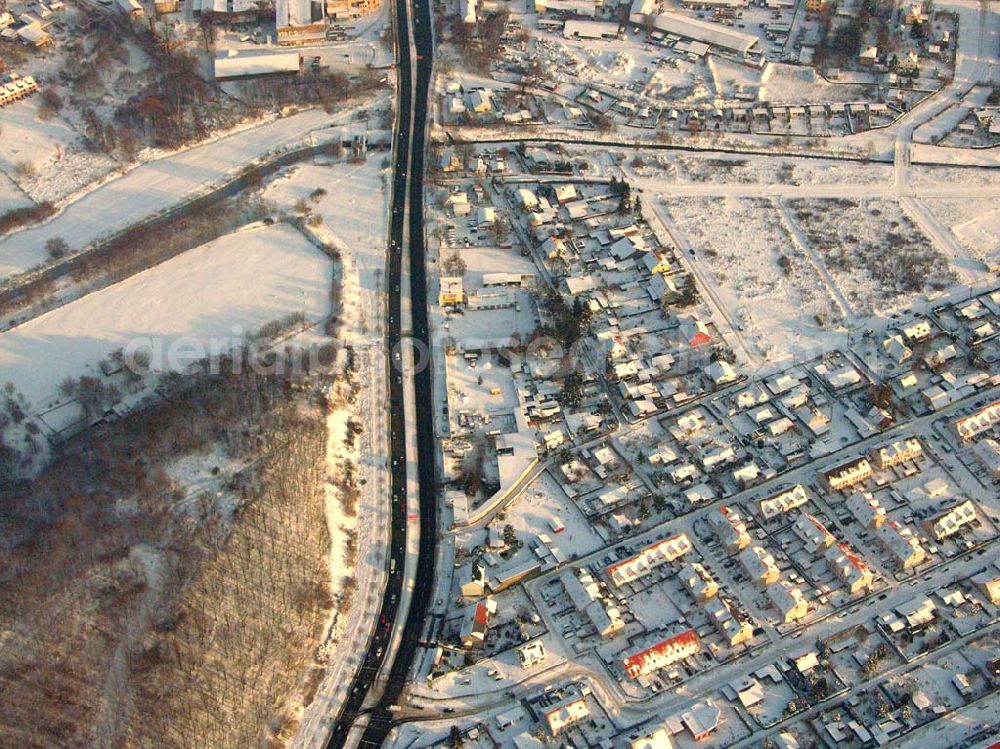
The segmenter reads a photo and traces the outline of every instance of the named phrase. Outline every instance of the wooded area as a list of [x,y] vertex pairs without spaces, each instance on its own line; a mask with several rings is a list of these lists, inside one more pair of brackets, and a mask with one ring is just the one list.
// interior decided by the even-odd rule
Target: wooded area
[[[164,404],[92,431],[68,447],[34,483],[0,487],[0,642],[0,745],[23,747],[221,747],[269,744],[292,729],[296,707],[315,681],[314,655],[332,604],[327,557],[331,545],[324,509],[328,407],[318,378],[261,376],[243,367],[227,366],[222,374],[171,378],[164,387],[169,396]],[[197,468],[176,476],[179,462]]]

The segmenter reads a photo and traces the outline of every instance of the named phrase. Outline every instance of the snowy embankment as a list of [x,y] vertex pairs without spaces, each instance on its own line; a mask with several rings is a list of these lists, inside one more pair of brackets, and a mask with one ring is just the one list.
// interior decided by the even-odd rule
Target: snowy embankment
[[[313,212],[324,220],[314,231],[337,248],[342,264],[341,300],[338,311],[339,341],[354,348],[358,373],[354,378],[358,389],[353,403],[333,411],[329,420],[331,453],[327,456],[332,475],[327,500],[327,513],[332,535],[345,534],[353,539],[353,552],[345,557],[335,547],[330,561],[333,581],[354,580],[343,589],[355,591],[351,597],[338,596],[344,603],[338,608],[323,647],[325,673],[311,704],[304,709],[293,747],[322,747],[326,741],[327,719],[337,713],[376,619],[385,577],[388,514],[384,499],[388,496],[385,395],[386,380],[383,332],[387,204],[384,169],[380,166],[381,157],[373,153],[366,164],[303,164],[267,186],[266,197],[284,206],[309,201]],[[340,477],[345,460],[354,464],[357,481],[356,511],[352,516],[343,512],[342,494],[333,477]],[[353,449],[346,448],[344,439],[348,417],[358,420],[363,428]],[[317,188],[327,191],[313,197]]]

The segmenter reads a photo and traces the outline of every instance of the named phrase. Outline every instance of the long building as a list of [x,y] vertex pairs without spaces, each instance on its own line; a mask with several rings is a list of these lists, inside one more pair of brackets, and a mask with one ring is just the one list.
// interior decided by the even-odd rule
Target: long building
[[793,487],[767,498],[760,500],[759,505],[760,514],[764,519],[768,520],[805,504],[808,500],[808,495],[803,485],[798,484]]
[[730,647],[734,647],[753,638],[753,625],[748,619],[735,617],[730,607],[721,597],[715,597],[705,603],[704,610],[718,632],[724,639]]
[[632,679],[636,679],[689,657],[699,652],[701,647],[699,637],[694,629],[689,629],[654,645],[624,658],[622,663],[626,674]]
[[783,622],[788,623],[804,618],[808,615],[808,605],[800,589],[789,584],[779,581],[768,586],[766,590],[767,597],[780,614]]
[[685,564],[678,573],[678,579],[688,592],[699,602],[703,602],[716,595],[719,589],[718,584],[706,568],[698,562]]
[[760,546],[752,546],[742,551],[738,556],[738,560],[748,578],[760,587],[764,587],[776,581],[781,574],[772,554]]
[[872,457],[880,470],[912,460],[917,460],[923,456],[923,446],[917,437],[912,437],[901,441],[897,441],[879,448],[873,452]]
[[954,425],[955,430],[959,437],[965,441],[969,441],[993,428],[1000,420],[1000,401],[995,401],[972,414],[957,420]]
[[634,556],[612,565],[606,569],[607,577],[617,586],[621,586],[639,579],[657,567],[676,560],[691,550],[692,546],[686,534],[682,533],[676,536],[655,543],[645,548]]
[[601,594],[599,585],[585,569],[577,571],[567,568],[560,573],[560,579],[568,596],[576,609],[587,617],[602,638],[611,637],[625,626],[618,607],[609,604]]
[[747,547],[752,542],[745,525],[738,514],[730,508],[724,506],[710,512],[706,518],[716,537],[730,555]]
[[833,468],[823,474],[831,489],[838,491],[848,488],[862,482],[873,475],[873,469],[871,463],[865,456]]
[[918,537],[913,533],[911,529],[890,519],[879,527],[876,531],[876,535],[882,545],[902,569],[908,569],[922,562],[926,557],[926,553],[922,546]]
[[793,531],[803,542],[808,552],[812,555],[819,550],[829,548],[835,541],[834,537],[820,520],[808,513],[801,513],[796,520],[792,527]]
[[294,75],[299,73],[301,65],[300,53],[296,51],[282,52],[239,52],[231,49],[226,55],[214,59],[214,71],[216,80],[220,81],[242,78],[255,78]]
[[953,535],[966,525],[975,522],[977,518],[975,506],[971,500],[966,500],[935,518],[925,521],[925,526],[928,532],[938,541]]
[[873,576],[867,565],[847,543],[840,543],[827,549],[825,557],[828,567],[847,589],[851,593],[855,593],[867,588],[871,588],[873,584]]
[[882,525],[886,518],[886,512],[877,498],[873,497],[871,493],[858,491],[853,493],[847,500],[846,505],[856,519],[866,527],[876,529]]
[[[668,35],[673,35],[685,39],[704,43],[727,51],[745,55],[757,44],[758,37],[718,24],[711,23],[674,12],[666,12],[654,16],[654,28]],[[639,25],[645,24],[646,15],[635,15],[630,18],[631,23]]]
[[0,107],[10,104],[32,94],[38,91],[38,85],[32,76],[26,76],[14,79],[7,83],[0,85]]

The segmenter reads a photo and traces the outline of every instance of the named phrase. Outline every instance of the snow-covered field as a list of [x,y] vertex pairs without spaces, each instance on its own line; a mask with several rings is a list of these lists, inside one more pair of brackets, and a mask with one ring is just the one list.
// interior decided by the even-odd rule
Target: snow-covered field
[[[330,128],[331,117],[324,112],[310,110],[220,139],[137,167],[124,176],[110,181],[67,206],[61,213],[46,223],[9,236],[0,242],[0,279],[27,270],[45,261],[45,242],[51,238],[62,237],[76,250],[99,238],[172,206],[193,195],[200,193],[263,155],[281,150],[304,140],[315,130]],[[337,131],[328,129],[319,134],[322,138],[332,137]],[[7,125],[5,119],[3,141],[7,141]]]
[[978,168],[969,168],[927,165],[912,165],[911,170],[911,181],[914,185],[921,186],[937,185],[943,182],[948,183],[970,185],[1000,185],[1000,169]]
[[145,336],[160,341],[165,353],[185,342],[207,346],[211,338],[231,340],[268,322],[301,311],[312,320],[326,314],[329,298],[331,262],[291,226],[281,224],[230,235],[188,252],[118,284],[74,302],[0,335],[0,369],[3,380],[11,382],[34,407],[55,394],[64,378],[95,374],[98,362],[113,351]]
[[658,155],[640,155],[639,160],[644,166],[632,170],[642,178],[675,175],[676,181],[723,185],[732,184],[772,185],[776,183],[792,185],[845,185],[845,193],[850,192],[850,185],[862,185],[876,183],[890,183],[892,179],[892,167],[884,164],[861,165],[845,161],[766,157],[749,155],[715,154],[710,156],[679,153]]
[[30,205],[31,201],[6,174],[0,172],[0,215],[8,211]]
[[923,201],[930,212],[978,259],[983,260],[1000,251],[1000,213],[994,200],[984,199],[932,199]]
[[[85,151],[79,133],[58,114],[45,121],[37,117],[41,98],[37,95],[4,108],[0,141],[0,168],[7,176],[14,176],[16,168],[22,164],[30,165],[35,174],[17,177],[18,184],[35,200],[55,200],[80,188],[110,171],[116,166],[116,162],[106,155]],[[4,207],[2,200],[5,192],[0,192],[0,213]]]
[[1000,252],[1000,207],[995,209],[972,220],[952,227],[953,231],[958,238],[978,256],[983,257]]
[[[359,307],[364,293],[380,295],[385,262],[387,199],[383,190],[385,171],[380,167],[381,155],[372,154],[368,163],[358,165],[343,163],[324,164],[308,162],[288,171],[266,187],[265,197],[288,208],[300,200],[306,200],[323,219],[323,231],[328,232],[344,256],[347,274],[353,266],[357,275],[357,284],[344,286],[343,313],[359,325],[373,324],[377,310],[367,312]],[[314,202],[309,196],[319,187],[328,192]]]

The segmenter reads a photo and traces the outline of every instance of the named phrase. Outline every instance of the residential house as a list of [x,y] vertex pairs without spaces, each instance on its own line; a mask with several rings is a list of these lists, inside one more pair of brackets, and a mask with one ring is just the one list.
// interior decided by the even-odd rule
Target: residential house
[[747,531],[745,523],[741,519],[738,513],[728,507],[724,506],[708,513],[706,520],[719,542],[729,555],[738,552],[749,546],[751,539]]
[[779,581],[769,585],[766,589],[766,593],[771,603],[778,611],[783,622],[790,623],[805,618],[808,614],[808,604],[799,588],[783,581]]
[[694,629],[689,629],[624,658],[622,665],[627,676],[631,679],[636,679],[692,656],[699,652],[701,648],[700,640]]
[[764,519],[768,520],[805,504],[809,500],[804,485],[798,484],[791,488],[780,492],[767,498],[760,500],[759,507],[760,513]]
[[742,550],[737,558],[746,575],[753,583],[762,588],[778,580],[780,572],[772,554],[760,546],[753,546]]

